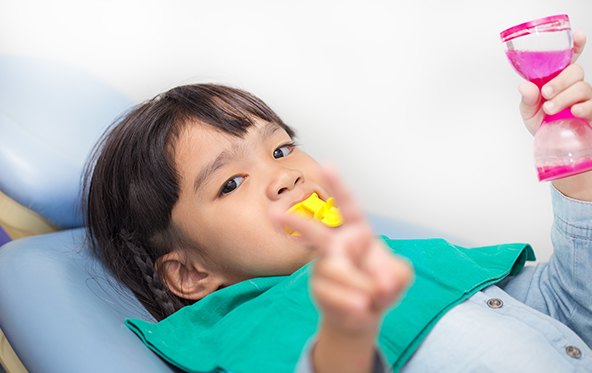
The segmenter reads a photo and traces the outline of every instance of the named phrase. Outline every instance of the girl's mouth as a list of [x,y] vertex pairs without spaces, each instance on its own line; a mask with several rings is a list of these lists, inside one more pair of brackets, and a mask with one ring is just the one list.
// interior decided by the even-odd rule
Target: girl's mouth
[[[329,227],[337,227],[343,224],[343,219],[339,210],[335,205],[333,198],[329,198],[325,201],[319,197],[317,193],[314,192],[305,199],[293,205],[288,211],[294,213],[299,214],[318,221]],[[299,233],[295,231],[288,231],[292,235],[299,235]]]

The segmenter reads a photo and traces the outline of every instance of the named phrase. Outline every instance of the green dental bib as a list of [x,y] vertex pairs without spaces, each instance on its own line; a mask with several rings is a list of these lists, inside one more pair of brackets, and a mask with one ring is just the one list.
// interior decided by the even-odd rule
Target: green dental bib
[[[308,288],[311,264],[307,264],[292,275],[260,278],[245,281],[217,291],[192,305],[184,308],[156,324],[136,319],[126,319],[126,324],[152,350],[171,363],[185,370],[195,372],[211,372],[228,371],[237,373],[262,372],[292,372],[306,344],[316,331],[319,315]],[[510,244],[467,249],[453,245],[441,239],[417,240],[391,240],[383,238],[393,252],[410,260],[415,270],[415,280],[398,304],[386,313],[377,343],[395,372],[407,361],[439,319],[450,309],[482,289],[520,271],[527,260],[534,260],[534,253],[528,244]]]

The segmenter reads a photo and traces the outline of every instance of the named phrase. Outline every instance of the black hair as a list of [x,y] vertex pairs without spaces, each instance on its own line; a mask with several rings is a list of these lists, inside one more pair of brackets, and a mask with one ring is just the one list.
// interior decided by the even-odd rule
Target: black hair
[[179,197],[179,175],[175,167],[174,148],[181,132],[188,124],[197,122],[203,125],[208,125],[233,136],[242,137],[253,124],[255,118],[278,124],[293,138],[294,133],[262,100],[243,90],[215,84],[196,84],[176,87],[134,107],[107,130],[95,147],[85,169],[83,189],[87,195],[83,202],[88,241],[94,253],[113,274],[120,281],[129,287],[146,308],[159,321],[192,301],[178,297],[168,290],[163,278],[154,265],[158,258],[170,252],[182,239],[171,222],[172,209]]

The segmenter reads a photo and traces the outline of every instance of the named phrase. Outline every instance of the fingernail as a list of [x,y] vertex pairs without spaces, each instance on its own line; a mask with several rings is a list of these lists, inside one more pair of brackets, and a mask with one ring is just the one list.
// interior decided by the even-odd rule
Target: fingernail
[[555,105],[552,101],[548,101],[544,103],[544,109],[546,113],[550,114],[554,114],[554,111]]
[[547,98],[551,98],[553,93],[553,88],[550,86],[545,86],[542,88],[542,92],[546,99]]
[[583,109],[579,106],[576,105],[571,108],[571,110],[572,114],[577,117],[582,116],[583,114]]

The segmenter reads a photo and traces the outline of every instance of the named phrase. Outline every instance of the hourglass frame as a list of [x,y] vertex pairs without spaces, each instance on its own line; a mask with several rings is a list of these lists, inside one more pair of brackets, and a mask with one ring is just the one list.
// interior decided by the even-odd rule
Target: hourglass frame
[[[511,64],[520,76],[534,83],[540,89],[548,82],[561,73],[571,62],[573,55],[573,40],[569,18],[565,13],[537,19],[508,28],[500,33],[500,37],[506,48],[506,55]],[[541,125],[535,134],[534,148],[535,162],[540,181],[548,181],[566,177],[592,170],[592,129],[587,120],[575,117],[569,107],[553,115],[544,115]]]

